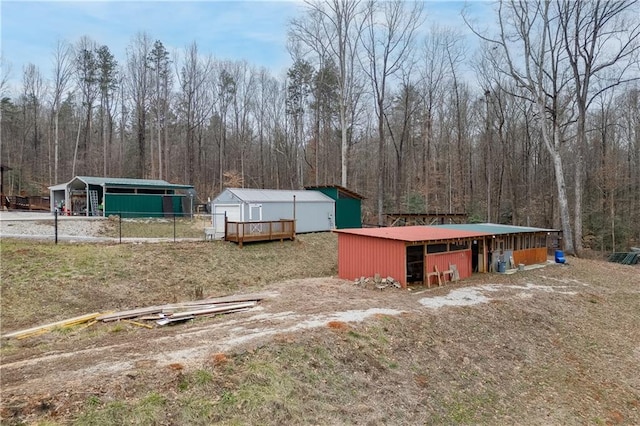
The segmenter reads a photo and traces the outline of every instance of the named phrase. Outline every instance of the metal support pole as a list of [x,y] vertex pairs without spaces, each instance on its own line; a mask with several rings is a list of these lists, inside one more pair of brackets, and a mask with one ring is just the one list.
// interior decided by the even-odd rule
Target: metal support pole
[[122,212],[120,212],[119,217],[119,242],[121,245],[122,241]]
[[58,208],[55,208],[54,211],[54,221],[55,239],[55,244],[58,244]]
[[176,216],[174,213],[173,218],[173,239],[175,243],[176,241]]

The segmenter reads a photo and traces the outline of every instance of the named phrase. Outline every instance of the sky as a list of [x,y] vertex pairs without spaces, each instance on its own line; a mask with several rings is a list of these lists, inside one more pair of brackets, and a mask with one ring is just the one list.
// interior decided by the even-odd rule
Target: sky
[[[128,1],[116,0],[100,1],[88,0],[60,1],[0,0],[0,45],[3,70],[15,88],[21,80],[23,66],[29,63],[37,65],[46,79],[51,74],[53,51],[59,39],[74,43],[86,35],[100,45],[107,45],[120,64],[125,61],[127,47],[137,33],[146,32],[152,40],[160,39],[169,52],[182,49],[195,41],[203,54],[212,54],[216,59],[244,60],[253,65],[270,69],[275,76],[283,73],[292,62],[287,49],[287,28],[291,19],[302,14],[304,5],[300,0],[216,1],[150,1],[146,0]],[[431,1],[424,4],[427,20],[425,28],[433,22],[466,31],[460,12],[465,3],[460,1]],[[480,1],[470,5],[482,5]]]

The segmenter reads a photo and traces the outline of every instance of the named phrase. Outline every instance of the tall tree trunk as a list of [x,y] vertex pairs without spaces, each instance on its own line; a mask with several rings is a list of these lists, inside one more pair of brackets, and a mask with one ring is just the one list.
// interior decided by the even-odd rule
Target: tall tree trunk
[[57,108],[54,114],[54,185],[59,183],[59,125],[59,111]]

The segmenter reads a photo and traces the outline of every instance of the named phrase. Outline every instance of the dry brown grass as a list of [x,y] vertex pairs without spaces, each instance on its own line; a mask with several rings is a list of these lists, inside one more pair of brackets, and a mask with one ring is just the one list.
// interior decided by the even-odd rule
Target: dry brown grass
[[[137,306],[173,298],[189,298],[191,285],[204,285],[206,292],[219,294],[232,290],[270,289],[282,295],[265,304],[265,312],[307,314],[311,319],[322,313],[387,306],[406,311],[400,315],[375,314],[362,323],[332,319],[324,326],[296,331],[289,330],[232,350],[214,349],[217,328],[225,324],[223,319],[153,331],[132,327],[116,333],[92,335],[89,329],[67,335],[55,334],[3,348],[5,361],[27,364],[4,372],[3,381],[12,391],[4,391],[0,411],[3,423],[96,424],[457,424],[511,425],[516,424],[640,424],[640,268],[590,260],[570,259],[567,267],[554,266],[510,275],[483,275],[417,295],[401,290],[370,291],[345,282],[322,285],[321,279],[281,282],[285,277],[335,274],[335,235],[308,235],[295,243],[250,245],[241,250],[231,245],[215,244],[132,246],[67,246],[67,260],[57,259],[62,251],[54,247],[11,242],[8,248],[11,263],[24,258],[41,266],[27,266],[26,276],[11,274],[6,282],[3,241],[2,320],[31,326],[37,314],[27,321],[3,298],[6,284],[13,301],[24,294],[21,308],[32,313],[31,302],[42,310],[50,302],[66,316],[83,303],[92,309],[130,301]],[[78,382],[59,376],[59,382],[38,383],[38,376],[51,377],[53,363],[29,367],[29,361],[71,351],[74,363],[92,365],[100,356],[117,364],[149,344],[164,354],[170,341],[179,340],[178,347],[195,343],[180,336],[192,330],[213,348],[201,358],[163,364],[152,359],[136,362],[134,369],[120,374],[100,375]],[[434,309],[420,307],[419,298],[445,296],[452,291],[495,285],[484,292],[491,303]],[[84,277],[96,287],[91,266],[119,283],[100,288],[100,301],[92,301],[89,284],[81,284],[77,305],[62,303]],[[42,276],[41,268],[50,264],[60,277]],[[120,277],[103,265],[115,263],[121,267]],[[206,280],[192,271],[206,271]],[[174,288],[187,278],[190,285]],[[277,329],[275,321],[262,326]],[[44,277],[55,285],[43,286]],[[109,352],[111,347],[121,348],[121,352]]]
[[141,244],[60,244],[2,239],[1,258],[2,297],[0,301],[0,329],[2,333],[13,330],[72,317],[84,313],[117,310],[196,299],[200,295],[222,295],[240,291],[245,292],[257,291],[267,284],[292,278],[326,276],[336,274],[336,236],[329,233],[298,235],[295,241],[247,244],[241,250],[236,244],[219,241]]

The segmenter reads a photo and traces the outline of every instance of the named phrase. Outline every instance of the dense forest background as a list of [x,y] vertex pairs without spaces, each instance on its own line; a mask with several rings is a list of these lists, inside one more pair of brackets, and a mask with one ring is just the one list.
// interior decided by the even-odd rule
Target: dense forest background
[[54,69],[46,75],[34,64],[22,64],[20,89],[8,85],[8,58],[3,58],[1,117],[1,162],[13,168],[5,177],[5,193],[46,194],[48,185],[69,181],[75,175],[151,178],[194,185],[203,201],[229,186],[292,189],[311,185],[340,184],[365,196],[365,223],[380,223],[385,212],[467,212],[472,220],[563,229],[567,251],[580,253],[585,248],[610,251],[640,244],[640,10],[636,1],[504,1],[495,4],[495,20],[484,29],[467,17],[466,22],[479,39],[478,49],[472,52],[456,29],[433,26],[427,31],[423,3],[335,0],[306,3],[303,12],[290,23],[288,45],[293,61],[285,75],[275,75],[246,61],[229,61],[213,57],[214,46],[200,47],[196,41],[178,52],[170,52],[149,33],[133,34],[125,57],[116,58],[104,42],[85,36],[78,40],[60,40],[51,53]]

